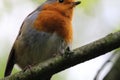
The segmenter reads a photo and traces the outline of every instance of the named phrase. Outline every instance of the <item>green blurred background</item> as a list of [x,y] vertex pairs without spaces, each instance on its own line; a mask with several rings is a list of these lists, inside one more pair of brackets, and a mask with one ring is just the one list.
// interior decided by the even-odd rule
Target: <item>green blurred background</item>
[[[74,36],[73,49],[86,44],[93,41],[105,36],[106,35],[112,32],[114,32],[120,29],[120,0],[81,0],[82,2],[79,6],[75,8],[74,13],[73,22]],[[25,17],[35,9],[42,3],[46,0],[0,0],[0,78],[4,77],[3,76],[6,63],[10,50],[12,46],[19,31],[21,25]],[[93,80],[97,72],[104,62],[108,59],[111,54],[112,53],[109,53],[107,54],[94,59],[78,65],[66,70],[59,73],[53,76],[52,80]],[[20,69],[16,66],[15,65],[13,72],[14,73],[19,71]],[[100,78],[100,80],[101,80],[108,70],[106,68],[106,70],[102,75]]]

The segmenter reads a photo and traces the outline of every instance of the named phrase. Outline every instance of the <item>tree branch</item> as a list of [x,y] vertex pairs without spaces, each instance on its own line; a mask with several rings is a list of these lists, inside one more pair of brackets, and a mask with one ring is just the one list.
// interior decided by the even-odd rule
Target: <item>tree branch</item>
[[43,63],[41,63],[37,66],[30,69],[27,69],[27,70],[23,72],[24,71],[21,71],[17,73],[0,80],[34,80],[32,79],[37,80],[45,80],[45,78],[54,74],[61,71],[66,69],[83,62],[94,58],[104,54],[113,50],[119,47],[120,47],[120,31],[118,32],[112,33],[103,38],[88,44],[74,50],[68,54],[67,51],[64,56],[58,56],[47,61]]

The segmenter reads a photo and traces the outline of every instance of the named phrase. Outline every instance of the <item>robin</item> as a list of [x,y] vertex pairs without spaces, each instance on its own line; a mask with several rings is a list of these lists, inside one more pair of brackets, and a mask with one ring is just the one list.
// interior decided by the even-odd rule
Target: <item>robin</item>
[[17,64],[23,71],[27,66],[31,65],[33,66],[38,64],[39,63],[47,60],[51,58],[56,54],[64,54],[65,50],[69,48],[72,42],[73,35],[72,26],[72,21],[73,9],[76,5],[80,4],[80,1],[68,0],[48,0],[45,2],[34,11],[30,14],[27,16],[22,25],[18,35],[11,50],[6,67],[4,76],[6,76],[10,75],[12,70],[14,66],[14,64]]

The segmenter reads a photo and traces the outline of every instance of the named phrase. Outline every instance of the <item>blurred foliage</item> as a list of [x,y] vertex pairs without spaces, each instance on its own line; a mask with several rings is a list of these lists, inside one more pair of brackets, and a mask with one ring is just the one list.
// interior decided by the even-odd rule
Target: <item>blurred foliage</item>
[[3,0],[4,10],[7,12],[12,10],[10,9],[14,8],[12,6],[12,2],[9,0]]
[[63,71],[61,72],[56,74],[52,76],[52,80],[66,80],[66,77],[64,76],[67,76],[65,71]]
[[33,3],[39,4],[45,2],[47,0],[32,0]]
[[3,77],[4,72],[5,68],[5,63],[6,61],[2,59],[5,59],[5,57],[1,58],[0,59],[0,78]]
[[11,12],[12,6],[11,1],[9,0],[4,0],[0,3],[4,5],[0,7],[0,20],[1,18],[5,13],[9,13],[10,10]]
[[93,12],[95,11],[93,11],[96,6],[99,2],[101,0],[81,0],[81,5],[78,6],[81,6],[83,8],[86,13],[91,14]]
[[120,31],[120,25],[119,25],[116,27],[115,28],[113,31],[114,32]]

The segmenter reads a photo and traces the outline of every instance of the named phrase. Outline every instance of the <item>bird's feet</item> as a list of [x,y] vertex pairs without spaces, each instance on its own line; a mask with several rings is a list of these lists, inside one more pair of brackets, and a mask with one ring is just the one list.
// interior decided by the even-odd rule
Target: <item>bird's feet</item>
[[31,72],[32,65],[30,65],[26,66],[23,70],[24,73],[28,68]]
[[73,52],[74,51],[71,51],[69,47],[66,49],[64,56],[63,54],[64,57],[68,57],[72,56]]

